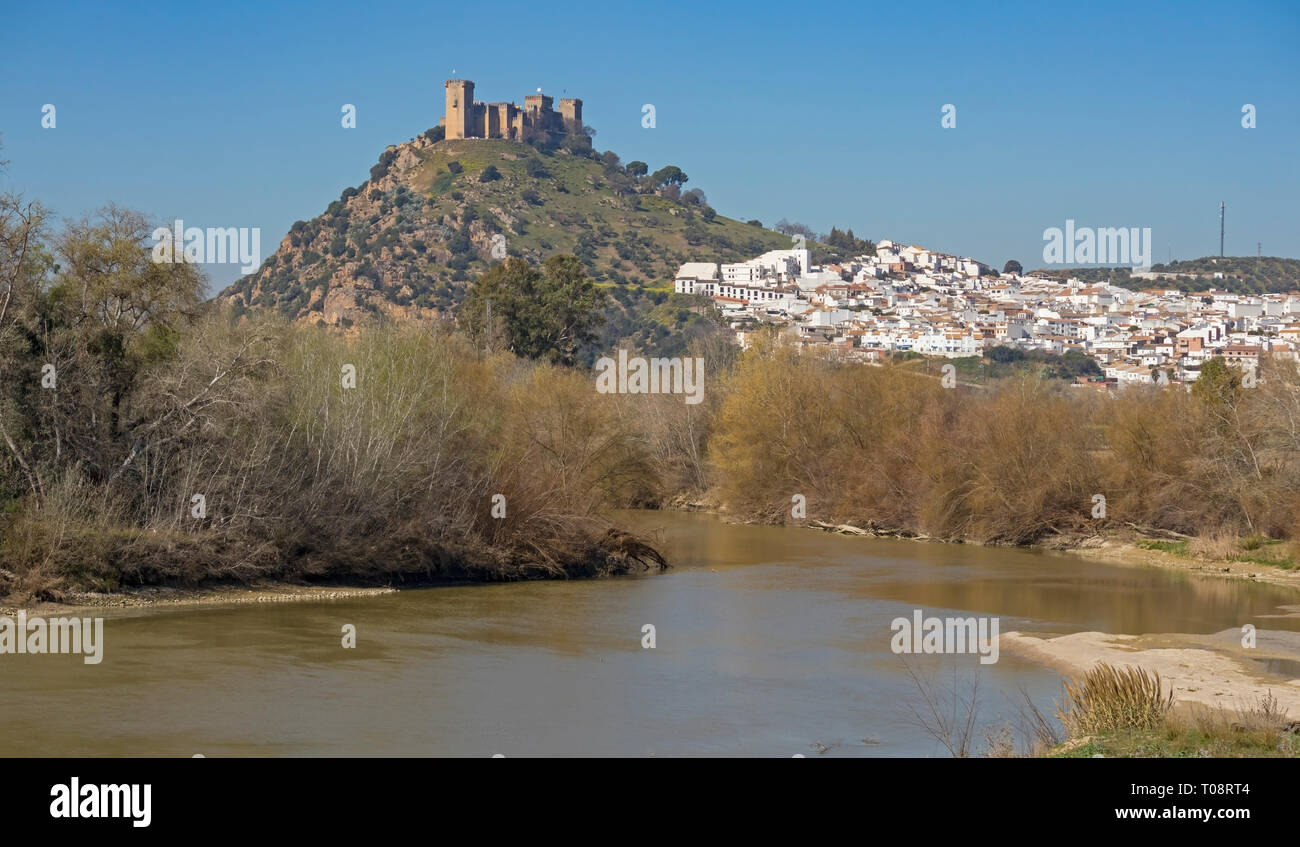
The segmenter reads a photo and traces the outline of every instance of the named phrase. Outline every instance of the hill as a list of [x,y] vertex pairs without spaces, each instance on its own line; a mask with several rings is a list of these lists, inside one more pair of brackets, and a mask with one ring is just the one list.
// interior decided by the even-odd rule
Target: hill
[[678,345],[692,325],[708,321],[698,299],[670,294],[673,275],[684,261],[736,261],[791,244],[787,235],[717,215],[695,191],[681,195],[679,186],[661,186],[641,168],[626,168],[615,155],[489,139],[441,140],[437,130],[386,150],[364,184],[347,190],[320,215],[294,224],[277,249],[259,268],[220,294],[241,309],[273,309],[294,320],[344,327],[377,315],[400,321],[448,318],[471,279],[508,254],[538,262],[555,253],[578,255],[594,279],[613,290],[605,334],[644,350]]
[[1196,259],[1154,264],[1149,271],[1162,275],[1155,278],[1134,278],[1130,267],[1042,269],[1030,272],[1041,276],[1062,279],[1072,277],[1091,283],[1108,283],[1133,290],[1168,288],[1189,291],[1202,291],[1213,288],[1239,293],[1256,294],[1285,292],[1300,289],[1300,260],[1280,257],[1204,257]]

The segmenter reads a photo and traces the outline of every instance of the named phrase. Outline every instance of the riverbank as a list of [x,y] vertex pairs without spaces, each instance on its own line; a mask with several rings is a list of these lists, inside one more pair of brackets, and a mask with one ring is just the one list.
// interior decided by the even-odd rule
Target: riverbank
[[1157,727],[1124,727],[1073,738],[1034,754],[1048,757],[1167,758],[1300,757],[1300,678],[1300,633],[1259,630],[1254,633],[1254,647],[1244,647],[1242,631],[1231,628],[1211,635],[1167,634],[1136,636],[1086,632],[1048,638],[1015,632],[1003,634],[999,645],[1010,653],[1053,668],[1076,680],[1101,663],[1119,669],[1136,666],[1159,679],[1162,692],[1172,697],[1172,707]]
[[[1195,704],[1227,710],[1255,709],[1265,698],[1274,697],[1281,711],[1300,719],[1300,633],[1257,629],[1254,648],[1242,646],[1242,630],[1227,629],[1211,635],[1172,633],[1137,636],[1096,632],[1084,632],[1046,638],[1019,632],[1003,633],[998,641],[1001,649],[1055,669],[1077,679],[1098,662],[1118,667],[1135,666],[1159,675],[1166,689],[1173,692],[1177,704]],[[1292,607],[1291,614],[1300,614],[1300,607]]]
[[1064,547],[1044,546],[1044,549],[1058,549],[1077,555],[1111,564],[1162,567],[1214,578],[1247,580],[1287,586],[1300,589],[1300,569],[1285,567],[1256,560],[1247,560],[1219,557],[1205,557],[1173,552],[1153,546],[1167,544],[1157,539],[1140,539],[1098,536],[1091,542],[1085,539]]
[[25,605],[0,604],[0,615],[13,615],[24,609],[30,615],[62,615],[114,609],[133,609],[155,607],[211,607],[237,605],[306,602],[379,596],[396,593],[398,589],[390,587],[330,586],[310,586],[268,583],[248,586],[213,586],[189,588],[147,587],[118,592],[69,592],[61,602],[46,601]]
[[[1261,556],[1217,556],[1195,555],[1189,552],[1190,539],[1175,541],[1127,530],[1106,533],[1053,535],[1036,544],[1016,545],[1020,548],[1067,553],[1108,563],[1129,566],[1153,566],[1189,572],[1209,577],[1247,580],[1300,588],[1300,568],[1288,567],[1282,562],[1268,562]],[[950,541],[899,530],[873,528],[867,529],[847,524],[831,524],[814,520],[804,524],[807,528],[847,535],[878,538],[888,538],[941,543],[980,544],[973,541]],[[714,511],[722,519],[727,519],[721,511]]]
[[[392,555],[376,548],[365,558],[348,551],[331,560],[328,553],[318,554],[313,562],[281,562],[261,570],[250,569],[248,577],[231,580],[229,571],[238,569],[197,566],[187,558],[190,548],[153,549],[149,582],[125,583],[113,579],[113,590],[88,588],[106,580],[36,574],[16,575],[0,567],[0,589],[26,584],[26,590],[0,593],[0,610],[58,609],[285,602],[391,593],[395,583],[408,587],[527,581],[543,579],[583,579],[626,574],[635,571],[663,570],[671,566],[660,552],[641,538],[611,527],[601,535],[578,533],[534,545],[527,551],[498,549],[489,545],[452,552],[441,549],[415,551],[405,547]],[[307,581],[297,572],[304,569],[316,573],[316,580]],[[136,578],[143,569],[135,565]]]

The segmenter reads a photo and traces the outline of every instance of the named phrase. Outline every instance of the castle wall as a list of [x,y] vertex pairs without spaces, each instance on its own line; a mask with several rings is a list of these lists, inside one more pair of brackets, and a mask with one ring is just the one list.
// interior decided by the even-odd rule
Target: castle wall
[[582,101],[574,98],[561,99],[559,113],[553,110],[554,98],[543,94],[526,95],[523,109],[513,103],[502,102],[486,104],[474,101],[474,82],[467,80],[447,80],[445,84],[445,115],[440,123],[447,139],[480,138],[508,138],[517,140],[523,137],[526,129],[558,133],[582,131]]
[[502,138],[508,128],[508,120],[502,120],[507,118],[507,103],[489,103],[486,108],[484,130],[484,138]]

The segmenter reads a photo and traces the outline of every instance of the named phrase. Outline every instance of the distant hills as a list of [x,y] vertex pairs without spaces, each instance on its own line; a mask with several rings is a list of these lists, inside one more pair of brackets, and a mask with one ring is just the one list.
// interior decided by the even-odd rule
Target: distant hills
[[1189,291],[1201,291],[1213,288],[1247,294],[1277,293],[1300,289],[1300,260],[1280,257],[1203,257],[1203,258],[1154,264],[1149,272],[1168,275],[1155,278],[1133,278],[1131,268],[1086,267],[1036,270],[1030,273],[1042,276],[1063,279],[1072,277],[1091,283],[1107,283],[1133,290],[1168,288]]

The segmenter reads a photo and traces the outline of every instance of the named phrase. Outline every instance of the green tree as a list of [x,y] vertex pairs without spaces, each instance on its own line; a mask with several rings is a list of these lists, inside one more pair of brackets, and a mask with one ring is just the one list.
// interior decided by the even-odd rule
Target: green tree
[[833,226],[830,232],[824,239],[825,243],[837,249],[839,255],[859,255],[873,251],[875,246],[870,240],[857,238],[851,228],[842,231]]
[[1192,386],[1192,394],[1211,410],[1217,412],[1234,403],[1241,392],[1241,376],[1222,357],[1216,356],[1205,362],[1198,377]]
[[680,187],[688,181],[688,177],[678,166],[668,165],[656,171],[651,177],[652,182],[657,186],[675,185]]
[[581,156],[589,156],[593,155],[592,141],[590,137],[581,133],[568,133],[564,138],[561,144],[563,149],[574,155]]
[[628,163],[626,166],[627,173],[635,177],[640,177],[645,176],[648,172],[648,164],[642,161],[637,160]]
[[1003,345],[998,345],[985,350],[984,357],[996,363],[1004,364],[1013,362],[1020,361],[1026,358],[1024,352],[1016,348],[1010,347]]
[[[152,239],[153,229],[141,214],[110,205],[92,218],[72,222],[46,247],[42,233],[34,229],[0,307],[0,371],[10,376],[0,386],[0,437],[31,492],[40,502],[46,482],[64,471],[80,473],[94,482],[112,481],[131,468],[136,458],[156,439],[175,436],[164,424],[185,425],[185,413],[194,406],[170,396],[174,411],[164,419],[131,400],[143,373],[153,364],[172,357],[181,330],[198,316],[204,280],[197,266],[162,248],[172,244],[167,238]],[[0,241],[7,266],[15,221],[0,219]]]
[[603,319],[602,311],[608,295],[588,277],[580,260],[572,255],[551,256],[540,269],[517,257],[493,266],[471,285],[457,313],[459,323],[476,343],[488,349],[508,349],[520,356],[568,365],[575,364],[580,349],[595,339],[595,330]]
[[1015,260],[1008,260],[1004,266],[1003,273],[1010,273],[1019,274],[1023,273],[1023,267],[1019,261]]

